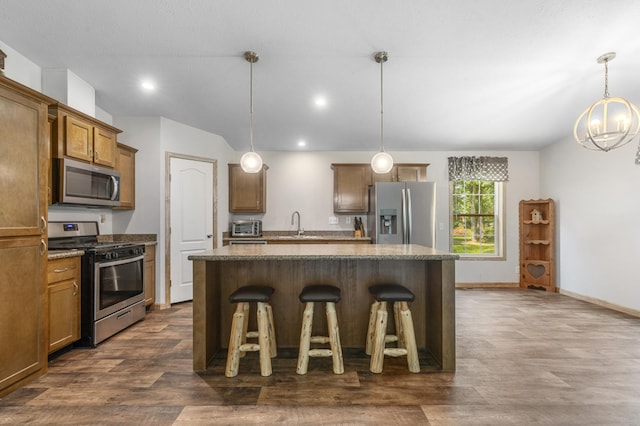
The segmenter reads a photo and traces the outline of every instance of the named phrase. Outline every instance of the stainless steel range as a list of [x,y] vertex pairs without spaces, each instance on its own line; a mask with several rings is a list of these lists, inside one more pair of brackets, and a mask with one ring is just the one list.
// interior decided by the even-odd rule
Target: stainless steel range
[[144,297],[144,244],[98,242],[99,228],[97,222],[50,222],[48,228],[49,250],[70,249],[84,250],[81,262],[81,339],[75,345],[92,347],[138,321],[144,319],[145,314]]

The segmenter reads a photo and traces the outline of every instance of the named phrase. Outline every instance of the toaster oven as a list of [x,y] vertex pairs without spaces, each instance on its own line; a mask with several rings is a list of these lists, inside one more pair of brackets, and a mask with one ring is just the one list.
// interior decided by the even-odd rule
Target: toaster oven
[[262,220],[237,220],[232,222],[231,233],[231,237],[258,237],[262,236]]

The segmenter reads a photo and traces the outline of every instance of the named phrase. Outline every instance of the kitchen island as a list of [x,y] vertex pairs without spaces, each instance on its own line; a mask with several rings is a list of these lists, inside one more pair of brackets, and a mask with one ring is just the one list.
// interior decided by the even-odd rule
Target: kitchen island
[[[371,300],[368,290],[369,285],[381,283],[398,283],[410,289],[417,298],[411,305],[418,348],[427,351],[436,362],[435,370],[455,371],[455,273],[454,262],[459,256],[418,245],[324,244],[320,245],[280,244],[276,245],[235,245],[223,247],[189,256],[193,263],[193,370],[204,371],[216,353],[227,346],[234,307],[228,300],[229,294],[241,286],[251,284],[265,284],[276,288],[271,300],[278,348],[298,348],[303,308],[297,297],[304,286],[316,283],[330,284],[342,288],[342,299],[336,306],[343,348],[364,348]],[[320,318],[314,322],[314,330],[322,331],[327,325]]]

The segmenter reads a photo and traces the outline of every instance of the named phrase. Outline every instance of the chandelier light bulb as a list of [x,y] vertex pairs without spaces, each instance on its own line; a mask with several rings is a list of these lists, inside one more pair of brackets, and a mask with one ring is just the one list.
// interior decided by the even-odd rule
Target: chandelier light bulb
[[241,158],[240,164],[243,171],[247,173],[258,173],[262,168],[263,161],[259,154],[254,151],[253,132],[253,64],[258,61],[259,58],[256,52],[250,51],[246,51],[244,57],[250,64],[250,151],[246,152]]
[[388,59],[388,52],[381,51],[376,53],[374,57],[376,62],[380,64],[380,151],[374,155],[371,161],[371,166],[374,173],[378,174],[390,172],[393,166],[393,160],[392,156],[384,151],[384,113],[383,104],[384,106],[383,97],[384,92],[383,89],[383,65]]

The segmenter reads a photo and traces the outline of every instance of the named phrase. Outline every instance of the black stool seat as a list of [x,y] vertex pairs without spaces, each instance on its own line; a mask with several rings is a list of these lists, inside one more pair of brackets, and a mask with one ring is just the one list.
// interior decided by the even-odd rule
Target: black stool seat
[[260,302],[265,303],[269,301],[271,296],[274,292],[274,289],[271,287],[263,285],[247,285],[239,288],[232,293],[229,297],[230,303],[249,302]]
[[396,284],[378,284],[369,287],[369,291],[377,302],[412,302],[415,300],[415,296],[410,290],[403,286]]
[[341,292],[340,288],[334,286],[318,284],[320,285],[311,285],[304,287],[298,298],[302,303],[311,302],[331,302],[336,303],[341,300]]

